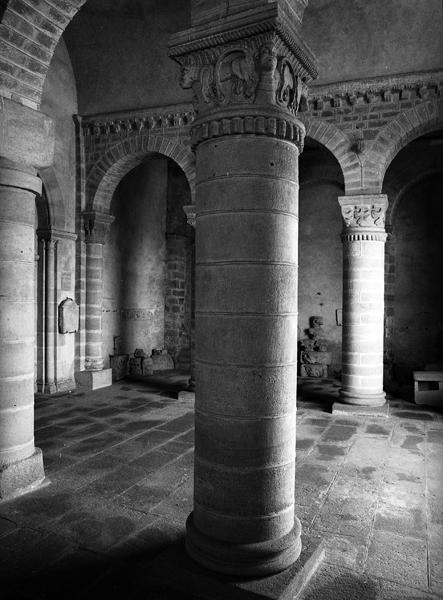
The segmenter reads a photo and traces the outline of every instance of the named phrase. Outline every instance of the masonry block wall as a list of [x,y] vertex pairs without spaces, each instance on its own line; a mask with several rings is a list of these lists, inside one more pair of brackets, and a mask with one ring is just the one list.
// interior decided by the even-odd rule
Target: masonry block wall
[[165,307],[165,346],[173,358],[176,366],[182,368],[190,367],[190,356],[188,351],[190,343],[190,327],[189,294],[186,283],[189,266],[188,260],[189,246],[187,237],[171,234],[167,234],[167,241]]

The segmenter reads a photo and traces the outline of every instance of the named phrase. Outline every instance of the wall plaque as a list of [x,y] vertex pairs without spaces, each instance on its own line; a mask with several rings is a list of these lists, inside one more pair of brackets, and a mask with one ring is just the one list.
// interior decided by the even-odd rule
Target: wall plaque
[[60,303],[58,311],[59,333],[64,334],[76,332],[79,330],[79,308],[75,301],[70,298],[68,298]]

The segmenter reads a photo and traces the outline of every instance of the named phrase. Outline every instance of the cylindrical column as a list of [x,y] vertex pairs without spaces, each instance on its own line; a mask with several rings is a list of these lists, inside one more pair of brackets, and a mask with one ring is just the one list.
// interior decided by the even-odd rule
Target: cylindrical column
[[34,291],[35,195],[41,192],[41,182],[33,171],[4,160],[0,160],[0,366],[0,499],[15,494],[42,480],[44,475],[41,451],[34,446],[34,321],[35,299]]
[[55,285],[55,262],[56,240],[52,238],[44,241],[46,250],[45,255],[46,264],[45,273],[46,276],[45,281],[45,382],[44,389],[45,393],[52,393],[57,392],[55,378],[55,357],[56,335],[56,314]]
[[344,223],[343,242],[343,328],[342,351],[342,387],[340,392],[341,400],[346,403],[367,406],[382,406],[385,402],[385,394],[383,390],[384,293],[384,255],[386,236],[384,226],[385,214],[388,203],[386,195],[372,195],[347,196],[339,198]]
[[109,215],[95,212],[84,212],[86,255],[86,307],[85,326],[86,330],[85,369],[94,371],[103,369],[104,360],[102,354],[102,316],[103,294],[103,248],[110,225],[115,218]]
[[194,511],[188,521],[187,548],[192,557],[208,568],[242,575],[265,574],[284,569],[296,560],[301,550],[299,522],[294,513],[297,342],[298,155],[297,145],[290,141],[251,135],[219,138],[201,143],[197,149],[196,326],[196,422]]
[[186,548],[191,557],[208,569],[243,576],[262,576],[284,570],[296,561],[301,551],[301,525],[294,513],[297,361],[298,157],[306,130],[296,116],[307,83],[315,74],[314,57],[300,39],[281,33],[286,18],[279,1],[266,8],[266,20],[259,7],[249,9],[242,22],[238,15],[225,17],[222,30],[219,22],[176,34],[169,53],[182,65],[181,86],[193,90],[198,118],[192,123],[191,139],[196,152],[196,209],[195,380],[196,384],[195,427],[194,510],[187,520]]

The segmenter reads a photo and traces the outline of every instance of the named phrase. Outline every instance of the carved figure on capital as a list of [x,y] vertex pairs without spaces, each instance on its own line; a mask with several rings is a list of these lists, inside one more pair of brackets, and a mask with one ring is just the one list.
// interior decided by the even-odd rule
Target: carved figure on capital
[[254,59],[251,52],[248,49],[240,48],[227,51],[220,56],[215,67],[215,74],[218,100],[222,104],[249,102],[253,102],[255,98],[255,92],[258,81],[258,77],[255,67]]
[[346,227],[374,227],[383,228],[385,224],[385,214],[386,210],[385,207],[381,206],[366,204],[368,205],[345,205],[341,207],[343,219]]
[[214,67],[210,64],[199,64],[195,56],[191,56],[185,58],[181,65],[180,85],[184,89],[192,89],[194,93],[194,99],[193,101],[196,112],[197,112],[206,105],[212,105],[217,103],[217,90],[214,81]]

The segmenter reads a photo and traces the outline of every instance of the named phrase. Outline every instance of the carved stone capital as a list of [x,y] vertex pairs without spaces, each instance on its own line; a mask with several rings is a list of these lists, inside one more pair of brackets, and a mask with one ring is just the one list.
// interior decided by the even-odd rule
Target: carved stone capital
[[344,223],[343,238],[344,241],[369,240],[386,241],[385,224],[385,218],[388,205],[388,200],[386,194],[373,194],[371,195],[343,196],[338,198]]
[[186,215],[188,224],[193,227],[195,228],[196,224],[196,207],[193,203],[192,205],[187,205],[182,207]]
[[280,4],[272,4],[229,17],[206,27],[195,27],[175,35],[171,39],[170,56],[181,65],[181,87],[194,91],[194,105],[197,116],[237,107],[243,114],[242,107],[254,105],[283,110],[293,116],[297,114],[300,105],[307,94],[307,83],[317,75],[314,56],[300,38]]
[[85,211],[83,214],[85,237],[85,243],[103,244],[106,243],[106,239],[111,225],[115,218],[114,216],[108,214],[95,211]]

